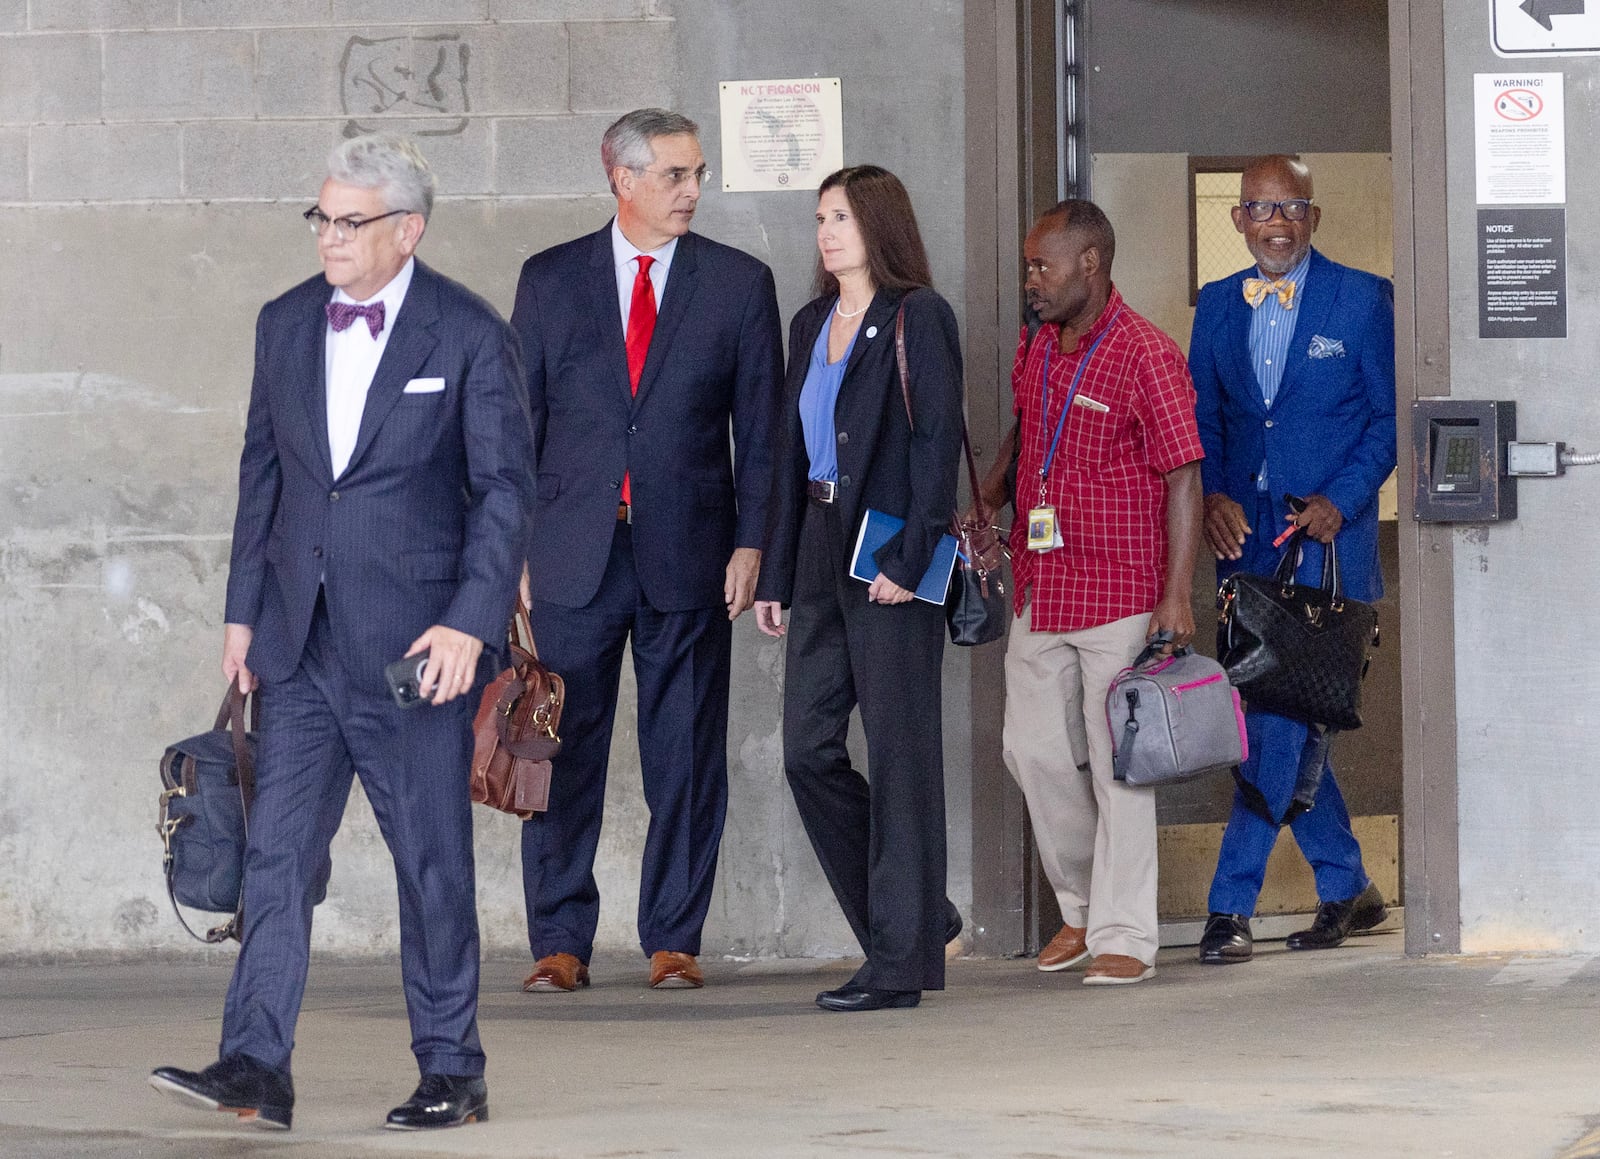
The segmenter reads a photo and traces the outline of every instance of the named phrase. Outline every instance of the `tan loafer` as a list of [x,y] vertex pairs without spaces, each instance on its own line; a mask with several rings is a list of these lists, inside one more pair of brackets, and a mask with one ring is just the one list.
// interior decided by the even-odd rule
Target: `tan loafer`
[[580,987],[587,987],[590,983],[589,968],[575,956],[568,953],[556,953],[536,960],[534,972],[523,983],[523,992],[571,992]]
[[703,974],[694,955],[671,951],[658,951],[651,956],[650,987],[656,989],[701,988],[704,984]]
[[1038,956],[1037,968],[1044,972],[1055,972],[1063,970],[1085,959],[1090,955],[1085,941],[1086,929],[1065,925]]
[[1154,975],[1155,967],[1130,956],[1113,954],[1095,955],[1084,975],[1083,985],[1124,985],[1138,983]]

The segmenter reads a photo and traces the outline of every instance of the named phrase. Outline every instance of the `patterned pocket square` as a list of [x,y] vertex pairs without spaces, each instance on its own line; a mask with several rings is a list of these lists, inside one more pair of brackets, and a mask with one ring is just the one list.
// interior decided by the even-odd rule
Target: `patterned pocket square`
[[1343,357],[1347,354],[1342,340],[1330,339],[1320,335],[1316,335],[1312,338],[1308,351],[1308,356],[1314,359]]

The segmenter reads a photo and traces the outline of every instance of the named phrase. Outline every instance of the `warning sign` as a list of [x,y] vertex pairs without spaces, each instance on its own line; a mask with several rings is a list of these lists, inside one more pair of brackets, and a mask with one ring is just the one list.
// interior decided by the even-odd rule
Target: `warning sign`
[[814,190],[825,176],[843,167],[842,108],[840,78],[800,78],[787,80],[721,82],[720,88],[723,190],[730,191]]
[[1565,162],[1563,73],[1542,73],[1513,75],[1483,74],[1475,75],[1476,199],[1479,205],[1516,204],[1554,204],[1565,203]]

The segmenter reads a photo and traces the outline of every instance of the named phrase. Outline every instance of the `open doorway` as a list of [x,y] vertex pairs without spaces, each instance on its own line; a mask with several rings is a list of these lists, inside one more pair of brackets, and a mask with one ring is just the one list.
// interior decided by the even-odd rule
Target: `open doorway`
[[[1006,409],[1021,265],[1012,256],[1033,216],[1063,195],[1089,195],[1105,210],[1119,236],[1114,279],[1126,301],[1188,349],[1197,281],[1251,264],[1240,237],[1216,227],[1236,198],[1242,158],[1269,152],[1299,153],[1311,166],[1323,215],[1315,246],[1329,258],[1391,278],[1394,273],[1387,6],[1382,0],[1287,6],[1262,0],[1001,0],[969,17],[969,270],[993,269],[991,285],[974,275],[968,297],[969,361],[990,360],[995,413]],[[1365,728],[1340,736],[1333,755],[1369,872],[1388,900],[1401,903],[1402,718],[1400,688],[1397,532],[1392,479],[1383,498],[1380,552],[1387,595],[1378,608],[1384,635],[1364,691]],[[986,762],[974,737],[974,901],[982,923],[985,898],[994,906],[990,951],[1028,953],[1054,933],[1060,918],[1030,856],[1025,813],[998,759]],[[1217,777],[1163,791],[1159,801],[1163,942],[1197,941],[1233,786]],[[1256,936],[1271,939],[1301,925],[1317,902],[1309,870],[1285,832],[1271,863],[1257,912]],[[1198,565],[1194,590],[1199,645],[1207,648],[1216,581],[1209,556]],[[975,672],[974,720],[994,681]],[[981,304],[985,291],[996,293],[1000,306]],[[972,132],[987,117],[988,136]]]

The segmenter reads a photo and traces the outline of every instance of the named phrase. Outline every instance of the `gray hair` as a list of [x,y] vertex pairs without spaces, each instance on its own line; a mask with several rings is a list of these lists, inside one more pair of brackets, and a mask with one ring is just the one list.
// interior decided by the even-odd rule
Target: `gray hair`
[[342,142],[328,155],[328,177],[343,184],[381,191],[386,208],[417,213],[428,219],[433,203],[436,184],[434,174],[415,143],[407,137],[390,133],[379,133],[355,137]]
[[625,167],[637,172],[645,170],[655,158],[651,140],[657,137],[680,135],[699,136],[699,127],[695,122],[676,112],[654,107],[635,110],[625,114],[611,125],[602,136],[601,159],[613,193],[617,192],[610,175],[617,167]]

